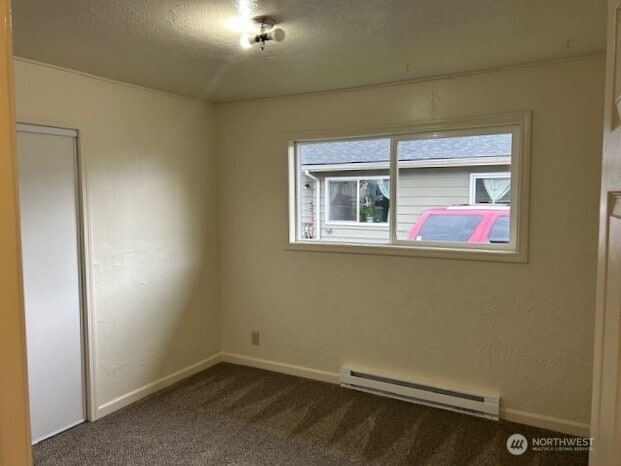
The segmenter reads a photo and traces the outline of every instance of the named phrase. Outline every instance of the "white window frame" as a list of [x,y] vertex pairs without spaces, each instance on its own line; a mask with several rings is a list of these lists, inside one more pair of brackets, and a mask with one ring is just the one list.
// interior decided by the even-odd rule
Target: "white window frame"
[[[325,222],[326,226],[364,226],[364,228],[382,227],[386,227],[390,224],[390,219],[386,222],[369,223],[360,221],[360,182],[363,180],[388,180],[391,178],[387,175],[376,175],[364,176],[344,176],[326,177],[324,181],[324,202]],[[356,209],[356,221],[335,220],[330,220],[330,199],[329,182],[347,182],[349,181],[356,181]]]
[[[476,181],[479,179],[511,179],[511,172],[509,171],[507,172],[478,173],[470,173],[469,199],[469,203],[472,205],[476,204]],[[484,205],[489,205],[487,204],[481,204]]]
[[[328,130],[286,134],[289,151],[289,233],[286,248],[293,251],[370,254],[458,259],[524,263],[528,261],[529,197],[529,184],[531,111],[476,117],[464,120],[451,120],[403,126],[341,131]],[[511,186],[511,220],[510,240],[508,244],[442,243],[438,242],[401,240],[397,239],[398,177],[396,149],[399,142],[416,139],[496,134],[512,133]],[[300,189],[301,162],[297,149],[298,144],[313,142],[374,139],[383,137],[391,138],[389,177],[391,181],[391,205],[389,217],[389,241],[382,243],[349,243],[319,239],[298,239],[298,231],[301,231],[299,211]]]

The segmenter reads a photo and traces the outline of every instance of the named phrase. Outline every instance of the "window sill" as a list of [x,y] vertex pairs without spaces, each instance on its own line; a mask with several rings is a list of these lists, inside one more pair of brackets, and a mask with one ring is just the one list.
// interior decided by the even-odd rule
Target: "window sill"
[[517,252],[513,250],[498,250],[453,247],[411,246],[405,246],[390,244],[380,244],[374,245],[350,243],[333,243],[305,241],[289,242],[284,249],[291,251],[315,252],[328,253],[375,255],[411,257],[436,258],[454,260],[464,260],[515,263],[528,263],[528,258],[526,252]]
[[339,222],[331,221],[325,223],[325,228],[331,228],[354,227],[364,227],[364,228],[368,227],[375,228],[382,227],[387,230],[389,228],[389,224],[386,222]]

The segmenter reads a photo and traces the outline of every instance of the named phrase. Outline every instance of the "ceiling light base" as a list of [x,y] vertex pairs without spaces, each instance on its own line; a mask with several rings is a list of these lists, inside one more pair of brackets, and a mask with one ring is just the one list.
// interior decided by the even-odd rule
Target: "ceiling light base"
[[251,48],[255,44],[259,44],[260,50],[263,51],[265,47],[266,42],[269,41],[281,42],[285,38],[285,34],[283,30],[279,28],[274,28],[276,21],[272,18],[264,16],[254,17],[253,20],[259,27],[259,31],[254,34],[244,33],[240,38],[240,44],[242,48],[247,49]]
[[257,25],[261,27],[262,31],[263,32],[267,31],[275,26],[276,22],[273,18],[265,16],[260,16],[253,18],[253,20]]

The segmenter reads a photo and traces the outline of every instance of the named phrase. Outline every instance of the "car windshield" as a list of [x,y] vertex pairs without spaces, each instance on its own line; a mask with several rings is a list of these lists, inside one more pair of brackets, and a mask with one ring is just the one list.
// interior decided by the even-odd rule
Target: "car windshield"
[[418,233],[416,240],[429,241],[460,242],[467,242],[482,219],[482,215],[458,215],[432,214],[427,217]]
[[498,217],[494,223],[490,231],[489,238],[490,243],[509,243],[509,216]]

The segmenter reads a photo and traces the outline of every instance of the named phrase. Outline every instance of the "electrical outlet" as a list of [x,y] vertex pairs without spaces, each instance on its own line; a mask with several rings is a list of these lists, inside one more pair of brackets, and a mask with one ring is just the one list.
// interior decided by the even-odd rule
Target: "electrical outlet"
[[257,331],[252,331],[251,334],[251,344],[257,346],[261,345],[260,344],[260,333]]

